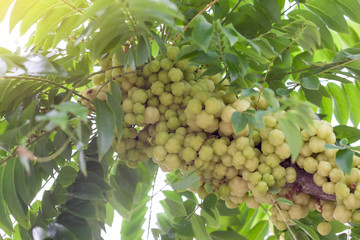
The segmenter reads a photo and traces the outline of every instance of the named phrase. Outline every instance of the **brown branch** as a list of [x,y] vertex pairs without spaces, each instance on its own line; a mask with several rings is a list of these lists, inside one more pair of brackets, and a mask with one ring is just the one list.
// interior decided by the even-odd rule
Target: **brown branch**
[[[194,16],[187,24],[184,28],[183,31],[185,32],[188,28],[191,22],[194,21],[195,18],[203,13],[209,8],[217,2],[220,0],[214,0]],[[178,34],[173,43],[174,46],[177,41],[181,36],[181,34]]]
[[335,195],[331,195],[323,192],[322,187],[316,185],[313,179],[313,174],[308,173],[304,170],[300,168],[296,165],[292,165],[292,167],[294,167],[296,171],[297,177],[294,183],[286,183],[284,187],[290,187],[299,189],[300,192],[315,196],[323,200],[336,201],[336,197]]

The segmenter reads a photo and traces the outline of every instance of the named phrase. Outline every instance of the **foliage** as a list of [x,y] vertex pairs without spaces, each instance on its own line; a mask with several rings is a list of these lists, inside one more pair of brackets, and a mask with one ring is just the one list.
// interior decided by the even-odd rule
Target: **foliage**
[[[251,133],[256,128],[264,128],[263,117],[269,113],[273,114],[290,109],[279,121],[279,126],[284,133],[292,154],[291,159],[295,162],[301,150],[301,136],[299,129],[309,129],[313,110],[319,119],[340,123],[334,129],[337,139],[336,144],[325,145],[329,149],[339,149],[336,158],[338,167],[349,175],[353,166],[353,157],[359,155],[360,147],[351,145],[360,139],[360,113],[358,106],[360,99],[360,24],[360,3],[356,0],[308,0],[304,1],[266,0],[237,1],[233,0],[185,0],[181,1],[159,0],[71,0],[4,0],[0,12],[1,21],[13,4],[10,16],[10,30],[19,24],[21,34],[33,31],[27,46],[26,56],[0,48],[0,228],[4,233],[0,239],[100,239],[104,226],[113,224],[113,215],[116,210],[123,218],[120,233],[123,239],[143,239],[144,216],[149,212],[147,203],[154,197],[149,195],[159,166],[147,158],[134,169],[127,166],[122,156],[114,153],[114,144],[127,134],[123,128],[124,111],[121,107],[124,94],[116,83],[119,77],[110,71],[124,65],[129,75],[144,68],[144,64],[166,54],[170,45],[182,47],[175,61],[188,60],[191,64],[199,67],[203,75],[221,74],[222,78],[217,87],[224,83],[228,84],[227,91],[253,98],[262,96],[271,107],[255,111],[237,112],[231,116],[235,132],[240,133],[248,125]],[[258,209],[250,209],[243,202],[237,209],[231,209],[205,186],[208,195],[202,200],[189,190],[199,187],[199,177],[193,172],[183,173],[177,170],[167,175],[167,180],[173,191],[162,191],[166,199],[160,202],[165,211],[157,215],[158,228],[150,229],[155,239],[279,239],[281,235],[286,239],[344,239],[344,230],[349,228],[352,236],[358,236],[359,228],[355,221],[348,227],[335,220],[331,221],[332,231],[328,236],[320,236],[314,226],[323,221],[321,215],[315,211],[280,232],[269,221],[270,206],[264,204]],[[108,88],[103,100],[89,98],[85,89],[95,88]],[[96,77],[104,75],[107,80],[94,85]],[[106,61],[111,61],[111,56],[119,66],[107,67]],[[287,198],[279,198],[278,203],[291,204]],[[51,182],[51,188],[44,189],[46,182]],[[42,191],[41,201],[35,196]]]

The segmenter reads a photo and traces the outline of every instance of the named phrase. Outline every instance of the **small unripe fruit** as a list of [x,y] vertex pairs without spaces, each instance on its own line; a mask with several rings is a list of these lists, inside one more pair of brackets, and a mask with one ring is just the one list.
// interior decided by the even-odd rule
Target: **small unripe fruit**
[[319,225],[318,223],[317,230],[319,233],[320,234],[323,236],[325,236],[329,234],[331,230],[331,225],[327,222],[321,222]]
[[326,144],[325,140],[322,139],[318,137],[314,136],[315,137],[311,137],[309,141],[309,147],[312,152],[317,153],[322,152],[324,149],[325,144]]
[[168,59],[173,60],[175,59],[180,51],[180,48],[176,46],[170,46],[167,48],[167,52],[166,57],[167,55]]
[[208,113],[204,110],[203,110],[198,114],[196,116],[196,124],[200,127],[204,129],[209,127],[213,124],[214,120],[214,115]]
[[147,107],[144,112],[144,119],[146,124],[153,124],[159,121],[160,119],[160,113],[158,109],[154,107]]
[[161,60],[160,63],[161,68],[168,71],[169,70],[172,68],[173,64],[173,63],[169,58],[165,58]]
[[285,139],[285,135],[284,134],[281,130],[277,129],[272,130],[269,134],[268,139],[269,143],[275,146],[279,146],[282,145]]
[[181,165],[181,161],[177,154],[169,154],[165,157],[165,161],[164,159],[163,163],[169,170],[173,170],[178,169],[180,168],[182,164]]
[[213,149],[215,153],[216,154],[220,156],[224,155],[227,152],[228,148],[226,143],[224,139],[218,139],[214,141],[212,145]]
[[145,91],[141,89],[136,89],[138,90],[135,90],[132,96],[132,100],[136,103],[137,102],[142,103],[142,104],[146,102],[148,97]]
[[208,98],[205,102],[205,110],[210,114],[216,114],[219,110],[220,112],[221,106],[220,101],[213,97],[210,98]]
[[160,95],[159,99],[161,104],[165,106],[168,106],[172,104],[173,103],[173,99],[174,97],[171,93],[165,92],[164,92]]
[[226,107],[222,109],[221,119],[226,123],[230,123],[232,122],[231,118],[233,113],[237,111],[232,107],[230,106],[226,106]]
[[321,161],[321,163],[320,161],[317,167],[317,172],[320,176],[327,177],[332,169],[332,167],[330,163],[325,161]]
[[165,148],[168,153],[179,153],[180,149],[181,149],[181,145],[178,139],[177,139],[173,137],[174,138],[169,139],[165,145]]
[[152,83],[151,88],[151,92],[155,95],[161,95],[164,91],[164,83],[160,81],[155,81],[157,82]]
[[351,218],[352,214],[352,212],[346,209],[344,205],[337,205],[335,209],[333,215],[335,219],[343,223],[347,223]]
[[182,80],[183,76],[183,72],[178,68],[171,68],[168,73],[168,76],[172,82],[180,82],[178,81]]
[[204,161],[210,161],[213,157],[213,151],[212,147],[208,146],[203,146],[199,152],[199,158]]

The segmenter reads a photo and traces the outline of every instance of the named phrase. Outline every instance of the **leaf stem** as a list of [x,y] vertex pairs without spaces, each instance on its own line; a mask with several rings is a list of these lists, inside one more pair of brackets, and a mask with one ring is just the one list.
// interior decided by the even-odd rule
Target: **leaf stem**
[[76,11],[82,14],[83,14],[83,11],[78,8],[74,5],[64,0],[61,0],[59,1],[71,7],[72,8]]
[[[184,33],[187,30],[191,22],[194,21],[195,18],[203,13],[209,8],[217,2],[220,0],[214,0],[194,16],[187,24],[184,28],[183,31]],[[172,45],[176,45],[175,44],[177,41],[181,36],[180,32],[175,39]]]
[[[149,240],[150,234],[150,230],[152,214],[153,199],[151,196],[150,200],[149,215],[148,223],[147,234],[147,240]],[[151,193],[153,196],[155,188],[156,180],[158,173],[158,169],[157,167],[155,174],[153,182],[152,193]]]
[[[227,15],[227,16],[233,12],[238,6],[241,2],[243,0],[238,0],[238,1],[230,11]],[[226,20],[226,16],[221,23],[222,26],[225,22]]]

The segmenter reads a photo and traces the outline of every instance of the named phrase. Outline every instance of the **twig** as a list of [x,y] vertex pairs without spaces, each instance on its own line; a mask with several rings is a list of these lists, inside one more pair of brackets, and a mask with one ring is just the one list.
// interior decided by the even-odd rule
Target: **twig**
[[70,142],[75,132],[75,129],[74,129],[71,134],[61,147],[55,152],[51,155],[46,157],[36,157],[35,156],[34,161],[42,163],[44,162],[48,162],[54,159],[60,155],[65,149]]
[[[153,198],[150,198],[149,216],[148,223],[147,236],[147,240],[149,240],[150,234],[150,229],[152,214]],[[155,189],[155,185],[158,172],[158,168],[157,167],[153,182],[152,192],[151,194],[153,195]]]
[[95,75],[99,74],[104,73],[108,70],[114,69],[117,68],[122,68],[122,66],[114,66],[116,67],[112,67],[106,68],[88,75],[80,79],[73,87],[74,88],[70,90],[66,96],[62,101],[63,102],[73,94],[77,86],[81,84],[81,83]]
[[287,9],[282,12],[281,15],[283,15],[297,4],[295,1],[294,4],[290,5]]
[[[237,7],[241,2],[243,0],[238,0],[238,1],[230,11],[227,15],[231,14]],[[221,22],[222,26],[225,22],[226,20],[226,18]]]
[[82,14],[83,14],[83,11],[79,9],[74,5],[64,0],[60,0],[61,2],[69,6],[75,10],[76,11]]
[[275,202],[274,206],[275,206],[282,218],[283,219],[286,226],[294,239],[294,240],[298,240],[297,239],[295,235],[288,224],[287,221],[281,211],[276,202]]
[[[56,130],[57,129],[54,129],[50,131],[47,131],[41,134],[32,140],[27,144],[26,143],[26,147],[28,147],[33,144],[33,143],[37,141],[44,136],[49,133]],[[1,165],[5,163],[11,159],[16,155],[16,152],[19,147],[16,147],[11,155],[9,156],[5,159],[0,162],[0,166]]]
[[[203,13],[209,8],[217,2],[220,0],[214,0],[194,16],[187,24],[184,28],[183,31],[185,32],[189,26],[192,21],[194,21],[195,18]],[[177,41],[181,36],[181,34],[178,34],[173,43],[174,46]]]
[[319,75],[323,73],[327,72],[331,70],[339,67],[344,66],[347,64],[358,61],[360,60],[360,58],[356,58],[356,59],[349,60],[343,63],[327,69],[318,73],[315,74],[318,75]]
[[[275,55],[272,59],[270,63],[269,64],[264,77],[263,80],[262,85],[259,92],[259,97],[257,102],[257,106],[259,105],[260,97],[261,94],[264,88],[264,86],[266,82],[267,77],[270,71],[271,67],[276,59],[277,57],[277,55]],[[289,49],[295,42],[299,37],[300,35],[303,31],[305,27],[305,23],[304,22],[301,26],[300,30],[296,33],[295,37],[292,39],[291,43],[279,52],[278,55],[281,55],[284,51],[289,50]]]
[[189,220],[195,213],[200,206],[199,203],[194,210],[186,217],[186,220]]

